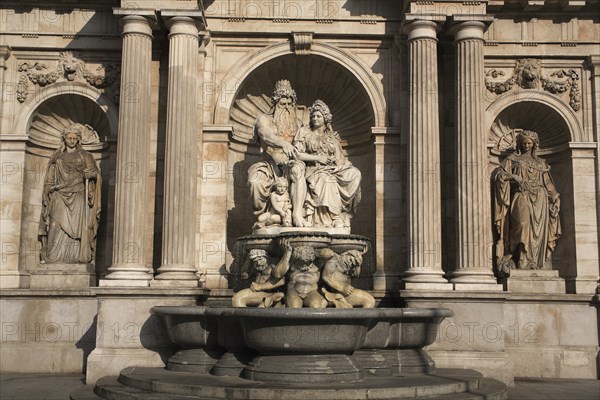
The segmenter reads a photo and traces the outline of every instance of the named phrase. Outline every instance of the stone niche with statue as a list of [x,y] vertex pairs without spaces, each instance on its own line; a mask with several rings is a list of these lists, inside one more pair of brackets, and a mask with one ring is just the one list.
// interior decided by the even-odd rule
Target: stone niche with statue
[[[47,100],[36,110],[30,129],[26,166],[38,172],[36,180],[27,175],[25,183],[32,193],[40,193],[25,199],[35,209],[40,209],[39,214],[32,215],[29,221],[23,225],[24,236],[36,243],[21,255],[28,266],[30,288],[41,289],[55,288],[68,289],[85,289],[96,284],[96,262],[98,255],[98,233],[102,223],[101,219],[103,199],[103,176],[100,164],[105,161],[102,154],[108,145],[105,140],[109,130],[108,122],[102,110],[90,100],[77,95],[65,94]],[[107,251],[102,247],[101,252]]]
[[261,307],[324,308],[328,306],[343,308],[361,307],[370,308],[375,307],[375,300],[368,292],[351,286],[352,277],[359,277],[366,253],[370,250],[370,239],[350,233],[351,223],[361,199],[361,173],[348,159],[340,142],[340,135],[332,129],[333,116],[324,101],[316,100],[308,109],[308,121],[304,121],[298,108],[296,94],[289,81],[281,80],[276,83],[271,99],[272,112],[257,116],[254,131],[263,151],[264,158],[250,167],[248,173],[248,183],[255,220],[252,234],[237,240],[232,278],[234,290],[238,290],[232,300],[234,307],[257,306]]

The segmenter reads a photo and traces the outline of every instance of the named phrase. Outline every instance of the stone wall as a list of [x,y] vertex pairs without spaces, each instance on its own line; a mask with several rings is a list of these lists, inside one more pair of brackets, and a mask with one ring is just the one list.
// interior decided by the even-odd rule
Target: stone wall
[[[429,349],[440,366],[470,367],[510,383],[514,377],[598,377],[598,308],[600,188],[600,58],[596,55],[600,34],[595,0],[556,2],[413,2],[341,0],[287,2],[209,1],[202,16],[196,1],[144,1],[144,9],[129,1],[99,0],[60,6],[52,2],[2,2],[0,15],[0,84],[3,93],[0,102],[0,313],[2,325],[2,368],[8,372],[76,372],[88,369],[88,382],[120,369],[136,356],[146,365],[161,365],[162,341],[140,336],[151,305],[203,303],[211,288],[210,301],[228,302],[228,276],[236,237],[249,232],[252,224],[244,172],[260,156],[252,134],[257,104],[266,106],[275,79],[291,78],[304,107],[320,96],[330,105],[348,157],[364,172],[363,201],[354,231],[372,238],[375,250],[374,290],[389,304],[450,307],[457,313],[441,327],[442,338]],[[75,279],[65,270],[42,269],[36,232],[41,208],[41,185],[49,154],[59,146],[48,131],[37,129],[37,117],[54,113],[62,103],[68,118],[88,123],[89,109],[101,115],[93,120],[101,140],[91,151],[100,164],[104,180],[102,214],[92,279]],[[491,173],[506,156],[515,129],[537,130],[543,148],[539,155],[549,163],[561,197],[563,234],[545,271],[518,273],[497,283],[491,254],[491,221],[486,220]],[[186,134],[197,146],[197,159],[184,159],[180,168],[195,164],[196,197],[187,199],[195,246],[194,261],[184,280],[157,283],[169,218],[187,211],[163,206],[178,194],[165,189],[165,178],[177,176],[178,170],[167,166],[168,140]],[[196,82],[189,95],[198,131],[167,127],[177,112],[168,86],[185,84],[170,76],[189,56],[172,57],[174,18],[187,27],[194,46],[198,45]],[[130,63],[129,77],[149,73],[148,88],[136,80],[120,83],[125,55],[120,20],[134,37],[128,51],[144,49],[147,70]],[[132,179],[145,184],[146,203],[117,202],[116,192]],[[128,271],[114,279],[103,279],[123,257],[137,268],[132,280]],[[471,202],[460,201],[458,194],[472,187],[456,177],[463,172],[480,185]],[[133,131],[130,124],[148,127],[137,137],[148,147],[141,150],[124,147]],[[143,225],[144,229],[129,242],[117,243],[116,232]],[[139,176],[138,164],[118,159],[117,154],[134,154],[148,165]],[[115,227],[115,217],[125,204],[132,213],[120,214],[127,222]],[[96,279],[103,280],[124,288],[95,288]],[[148,113],[124,112],[144,103]],[[413,256],[418,253],[432,262],[418,264]],[[463,250],[476,244],[481,253],[473,255]],[[421,244],[421,228],[433,239]],[[528,69],[530,82],[523,83],[523,70]],[[477,157],[460,165],[472,152]],[[434,65],[439,73],[427,78]],[[471,235],[477,243],[462,239]]]

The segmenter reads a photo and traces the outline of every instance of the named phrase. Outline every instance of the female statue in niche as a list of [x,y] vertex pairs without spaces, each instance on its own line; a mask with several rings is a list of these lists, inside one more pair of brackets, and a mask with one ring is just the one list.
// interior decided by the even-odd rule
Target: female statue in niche
[[94,259],[95,241],[99,218],[101,178],[99,169],[92,155],[81,147],[82,134],[81,129],[74,127],[63,129],[61,147],[53,153],[49,161],[44,182],[41,219],[39,233],[42,242],[41,257],[45,263],[88,263]]
[[[304,199],[304,207],[308,225],[339,228],[349,228],[351,220],[361,199],[361,174],[344,155],[338,134],[331,128],[332,116],[327,105],[322,100],[316,100],[310,108],[310,126],[300,128],[294,138],[293,144],[299,151],[298,159],[306,164],[305,173],[306,184],[297,186],[298,193],[293,197],[297,199]],[[299,205],[294,200],[294,213]]]
[[504,160],[495,178],[494,222],[499,238],[496,247],[499,273],[509,276],[511,268],[532,269],[541,269],[550,257],[561,234],[559,215],[560,205],[560,198],[550,174],[550,166],[536,155],[540,143],[537,133],[530,131],[523,131],[517,135],[517,150]]

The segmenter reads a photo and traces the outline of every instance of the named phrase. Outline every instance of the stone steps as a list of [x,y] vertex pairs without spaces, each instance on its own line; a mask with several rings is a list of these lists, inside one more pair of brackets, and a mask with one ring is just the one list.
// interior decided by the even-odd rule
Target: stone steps
[[295,384],[279,384],[251,381],[235,377],[219,377],[210,375],[168,371],[160,368],[125,368],[118,377],[106,377],[99,380],[94,389],[88,386],[72,393],[71,400],[97,400],[101,399],[118,400],[214,400],[218,399],[235,400],[251,399],[262,400],[360,400],[425,398],[429,400],[474,400],[478,399],[497,400],[507,400],[506,385],[492,379],[482,378],[480,374],[471,370],[459,370],[441,369],[431,374],[418,374],[401,377],[371,377],[354,383],[322,384],[303,385]]

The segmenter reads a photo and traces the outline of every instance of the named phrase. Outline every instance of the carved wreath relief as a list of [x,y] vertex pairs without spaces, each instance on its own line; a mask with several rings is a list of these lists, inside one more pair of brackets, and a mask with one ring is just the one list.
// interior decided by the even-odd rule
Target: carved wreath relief
[[96,68],[96,73],[89,70],[84,61],[76,57],[70,52],[62,52],[59,57],[59,61],[55,70],[51,70],[47,64],[39,62],[24,62],[18,65],[18,71],[21,73],[17,87],[17,100],[22,103],[25,102],[29,94],[30,83],[37,87],[44,87],[55,83],[61,80],[70,82],[79,81],[84,81],[88,84],[98,89],[105,89],[111,87],[115,93],[113,100],[118,104],[118,93],[120,85],[120,64],[109,64],[104,67],[100,66]]
[[524,89],[544,90],[553,94],[558,94],[569,93],[569,104],[573,110],[578,111],[581,109],[581,93],[579,85],[580,75],[575,69],[562,69],[554,71],[548,74],[542,68],[540,60],[536,59],[527,58],[517,60],[511,77],[503,81],[494,81],[506,73],[495,69],[489,69],[486,73],[486,88],[491,92],[497,94],[502,94],[511,90],[515,84]]

